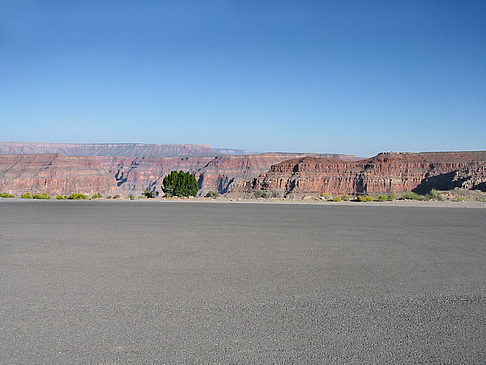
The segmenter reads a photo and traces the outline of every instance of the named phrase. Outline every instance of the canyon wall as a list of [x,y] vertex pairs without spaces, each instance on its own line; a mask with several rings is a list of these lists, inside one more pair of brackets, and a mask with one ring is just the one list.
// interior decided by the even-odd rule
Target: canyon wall
[[293,197],[323,193],[340,194],[387,193],[395,192],[414,191],[420,193],[426,193],[433,188],[443,190],[456,188],[477,189],[486,191],[486,151],[478,152],[439,152],[417,153],[382,153],[370,159],[355,161],[309,157],[289,160],[272,166],[270,170],[247,184],[245,191],[277,189],[283,191],[286,196]]
[[[98,156],[64,156],[60,154],[22,154],[0,155],[0,191],[18,195],[25,192],[67,195],[76,192],[88,194],[100,193],[104,195],[118,194],[124,197],[130,194],[139,195],[146,189],[161,191],[161,184],[164,176],[174,170],[189,171],[197,176],[201,196],[211,189],[224,193],[244,184],[267,170],[273,165],[285,160],[304,156],[300,154],[289,154],[271,153],[242,156],[198,156],[170,157],[150,156],[142,157]],[[319,156],[330,156],[351,159],[355,157],[344,155],[315,155]]]

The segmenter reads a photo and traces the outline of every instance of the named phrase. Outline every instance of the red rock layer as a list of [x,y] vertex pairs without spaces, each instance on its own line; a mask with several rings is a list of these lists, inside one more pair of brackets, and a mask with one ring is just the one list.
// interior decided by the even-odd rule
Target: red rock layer
[[271,167],[270,171],[261,175],[250,183],[247,187],[257,190],[266,190],[277,189],[282,190],[289,196],[324,193],[337,194],[350,194],[411,191],[426,192],[433,188],[445,190],[457,187],[461,187],[469,189],[482,188],[486,180],[486,152],[440,152],[436,153],[383,153],[369,159],[356,161],[348,161],[308,157],[286,161]]
[[[70,157],[57,154],[7,155],[0,155],[0,192],[6,192],[18,195],[25,192],[57,194],[67,195],[75,192],[87,194],[92,194],[96,193],[125,196],[129,194],[140,195],[145,189],[161,191],[162,178],[173,170],[189,171],[197,176],[202,195],[209,190],[216,190],[224,193],[239,185],[243,184],[269,169],[271,165],[302,155],[298,154],[274,154],[267,154],[240,156],[201,157],[161,157],[155,156],[135,158],[129,157],[94,156],[84,157]],[[341,156],[345,158],[354,158],[351,156]]]

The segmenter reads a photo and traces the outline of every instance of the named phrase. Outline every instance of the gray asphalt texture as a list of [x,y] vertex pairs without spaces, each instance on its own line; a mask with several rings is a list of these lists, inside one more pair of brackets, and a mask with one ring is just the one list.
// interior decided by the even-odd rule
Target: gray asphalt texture
[[228,204],[140,202],[2,201],[0,205],[0,364],[23,364],[284,363],[486,363],[486,209],[386,207],[315,205],[257,204]]

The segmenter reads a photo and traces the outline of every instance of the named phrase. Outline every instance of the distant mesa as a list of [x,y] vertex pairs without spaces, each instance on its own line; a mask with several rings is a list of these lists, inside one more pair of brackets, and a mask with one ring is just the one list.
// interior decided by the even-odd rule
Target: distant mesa
[[62,156],[110,156],[141,157],[158,156],[162,157],[179,156],[208,156],[231,155],[240,155],[252,153],[250,151],[246,151],[234,149],[227,149],[213,148],[207,145],[191,144],[150,144],[128,143],[109,143],[89,144],[67,143],[43,143],[21,142],[0,142],[0,154],[58,154]]

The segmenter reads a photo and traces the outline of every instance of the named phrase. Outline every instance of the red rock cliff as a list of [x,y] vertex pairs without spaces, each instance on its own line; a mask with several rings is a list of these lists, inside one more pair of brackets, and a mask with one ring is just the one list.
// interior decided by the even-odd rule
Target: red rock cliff
[[420,192],[426,192],[433,188],[444,190],[459,187],[470,189],[483,189],[486,181],[486,151],[476,152],[399,153],[383,153],[367,160],[351,161],[308,157],[286,161],[272,166],[270,170],[252,181],[247,187],[257,190],[265,190],[278,189],[283,190],[289,196],[324,193],[337,194],[348,194],[415,191]]
[[[0,192],[6,192],[19,195],[25,192],[57,194],[67,195],[76,192],[87,194],[92,194],[96,193],[126,196],[130,194],[138,195],[146,189],[153,190],[159,190],[164,176],[173,170],[179,170],[188,171],[195,174],[203,193],[209,190],[216,190],[224,193],[231,190],[235,186],[243,184],[269,169],[273,164],[299,156],[301,154],[275,154],[266,154],[239,156],[208,156],[165,157],[155,156],[144,157],[76,156],[63,156],[59,154],[34,154],[0,155]],[[349,159],[353,156],[338,156]]]

